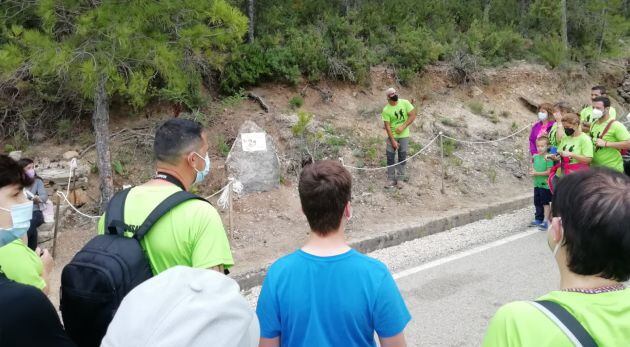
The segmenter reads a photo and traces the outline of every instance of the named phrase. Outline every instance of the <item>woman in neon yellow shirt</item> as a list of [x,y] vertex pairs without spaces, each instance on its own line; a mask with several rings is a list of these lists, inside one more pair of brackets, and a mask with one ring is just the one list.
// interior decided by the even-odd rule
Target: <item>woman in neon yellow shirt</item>
[[[538,299],[556,304],[573,316],[598,346],[630,346],[630,290],[622,283],[630,279],[630,235],[627,230],[630,220],[630,177],[608,169],[590,169],[568,175],[560,181],[553,199],[551,226],[548,231],[548,243],[559,269],[561,281],[559,290],[553,291]],[[570,333],[565,332],[549,313],[544,310],[539,303],[521,301],[509,303],[500,308],[491,321],[482,346],[521,346],[554,347],[575,346]]]
[[24,188],[30,185],[32,181],[24,172],[17,162],[5,155],[0,155],[0,271],[9,279],[20,283],[34,286],[46,292],[47,275],[52,272],[53,261],[48,251],[32,250],[27,247],[24,241],[32,217],[33,203],[26,198]]

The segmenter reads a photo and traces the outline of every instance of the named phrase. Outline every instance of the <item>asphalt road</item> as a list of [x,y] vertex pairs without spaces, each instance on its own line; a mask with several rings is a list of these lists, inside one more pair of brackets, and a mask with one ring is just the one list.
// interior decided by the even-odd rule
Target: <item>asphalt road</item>
[[556,288],[559,283],[559,276],[550,252],[546,244],[546,234],[532,229],[530,233],[517,235],[518,239],[500,239],[500,244],[492,243],[458,253],[452,256],[421,265],[418,269],[410,268],[396,274],[398,284],[413,317],[405,332],[409,346],[477,346],[481,344],[488,322],[498,308],[505,303],[516,300],[532,300]]

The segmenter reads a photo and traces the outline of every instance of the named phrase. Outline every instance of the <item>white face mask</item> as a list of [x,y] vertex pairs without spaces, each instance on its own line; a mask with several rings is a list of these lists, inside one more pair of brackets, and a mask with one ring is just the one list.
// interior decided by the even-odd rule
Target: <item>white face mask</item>
[[24,203],[12,206],[10,209],[2,208],[0,206],[0,210],[10,213],[12,220],[12,227],[7,229],[0,228],[0,247],[1,247],[23,236],[29,228],[33,212],[33,202],[29,201]]
[[211,164],[210,159],[208,154],[206,153],[205,157],[203,157],[197,153],[195,151],[194,154],[203,159],[205,163],[204,167],[205,168],[200,171],[193,167],[195,169],[196,173],[196,177],[194,183],[195,184],[201,183],[209,173],[211,168]]
[[539,112],[538,115],[539,120],[541,120],[542,121],[547,119],[548,118],[548,114],[544,112]]
[[[561,236],[560,241],[559,239],[552,251],[552,254],[554,258],[555,258],[563,242],[564,236],[564,230],[562,226],[560,226]],[[552,232],[551,230],[553,227],[553,225],[550,225],[549,230],[548,232]]]
[[598,120],[603,117],[604,112],[598,109],[593,109],[592,114],[592,119],[594,120]]

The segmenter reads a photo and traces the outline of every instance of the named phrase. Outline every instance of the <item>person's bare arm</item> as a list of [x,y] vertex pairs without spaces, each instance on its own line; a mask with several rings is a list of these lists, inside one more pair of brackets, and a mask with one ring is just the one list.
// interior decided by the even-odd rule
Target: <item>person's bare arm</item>
[[414,108],[409,112],[409,116],[406,122],[398,127],[397,127],[396,131],[397,133],[401,133],[410,125],[414,122],[417,116],[416,109]]
[[384,127],[387,133],[389,140],[393,147],[395,151],[396,150],[398,149],[398,144],[394,137],[391,127],[389,122],[384,121]]
[[400,333],[392,337],[384,338],[379,336],[379,339],[381,347],[407,347],[406,342],[403,331]]
[[271,339],[267,338],[261,338],[263,337],[260,338],[259,347],[276,347],[280,346],[280,337],[276,337]]
[[596,142],[597,146],[600,147],[609,148],[613,148],[619,150],[625,150],[630,149],[630,140],[626,141],[616,142],[611,142],[605,141],[601,139],[597,139]]
[[564,153],[563,151],[563,156],[568,158],[577,160],[579,163],[586,164],[590,164],[592,160],[592,157],[582,156],[584,155],[578,155],[574,153],[566,151]]

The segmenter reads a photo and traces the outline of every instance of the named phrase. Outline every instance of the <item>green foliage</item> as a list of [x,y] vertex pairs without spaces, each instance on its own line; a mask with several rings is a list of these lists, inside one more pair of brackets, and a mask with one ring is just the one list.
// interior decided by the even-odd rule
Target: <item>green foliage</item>
[[552,36],[550,37],[541,37],[535,41],[534,50],[542,60],[548,64],[553,68],[560,66],[567,59],[566,55],[567,55],[566,49],[560,38]]
[[112,167],[115,173],[119,175],[123,175],[124,173],[125,172],[123,163],[119,160],[114,160],[112,163]]
[[298,137],[302,137],[304,136],[309,125],[313,117],[312,114],[309,113],[305,111],[299,111],[298,114],[298,122],[292,126],[292,132],[294,136]]
[[71,138],[74,134],[73,131],[75,130],[73,126],[72,121],[69,119],[60,119],[57,123],[57,137],[60,139],[67,140]]
[[472,112],[477,115],[483,115],[484,113],[484,107],[483,103],[477,100],[473,100],[468,103],[468,106],[471,111]]
[[223,135],[219,135],[217,138],[217,147],[220,155],[224,157],[227,157],[231,149],[230,145],[228,143]]
[[289,101],[289,105],[292,109],[296,109],[302,107],[304,103],[304,99],[300,96],[293,96]]
[[445,137],[442,141],[442,145],[444,153],[444,155],[448,157],[452,155],[455,151],[457,148],[458,144],[456,141],[446,138]]

